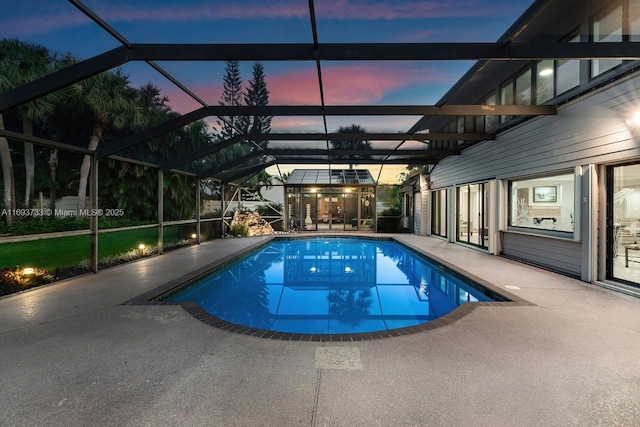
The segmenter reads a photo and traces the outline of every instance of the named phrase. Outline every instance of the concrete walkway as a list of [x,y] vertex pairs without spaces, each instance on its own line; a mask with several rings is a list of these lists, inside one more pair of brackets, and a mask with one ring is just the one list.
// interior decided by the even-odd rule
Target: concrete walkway
[[218,240],[113,268],[24,293],[0,299],[0,425],[107,426],[173,425],[238,426],[441,426],[640,425],[640,300],[552,273],[431,238],[403,235],[397,237],[504,289],[505,285],[518,286],[512,293],[536,305],[528,306],[481,306],[454,323],[422,333],[379,340],[342,343],[286,342],[239,335],[205,325],[176,306],[138,306],[121,304],[161,284],[234,253],[262,238]]

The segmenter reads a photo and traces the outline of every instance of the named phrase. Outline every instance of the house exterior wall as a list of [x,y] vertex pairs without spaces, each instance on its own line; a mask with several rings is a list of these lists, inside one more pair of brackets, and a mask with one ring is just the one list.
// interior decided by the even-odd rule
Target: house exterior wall
[[414,225],[413,229],[415,234],[422,234],[422,209],[423,205],[422,198],[422,193],[416,192],[414,195],[414,212],[413,217]]
[[[640,71],[632,74],[558,107],[557,115],[536,117],[499,134],[494,141],[488,141],[465,150],[459,155],[446,158],[435,167],[429,177],[431,189],[454,188],[458,185],[477,182],[495,182],[490,195],[492,207],[498,211],[489,231],[497,253],[546,267],[591,281],[595,278],[590,264],[596,260],[598,227],[604,227],[602,200],[597,194],[604,191],[604,179],[596,173],[603,170],[603,165],[628,162],[640,159],[640,133],[628,124],[627,120],[639,106],[636,101],[640,98]],[[572,238],[561,238],[509,229],[507,224],[508,206],[508,182],[512,179],[574,171],[576,175],[575,232]],[[448,213],[451,223],[455,222],[455,213],[451,208]]]
[[571,169],[580,165],[621,161],[640,156],[640,148],[637,137],[625,122],[635,107],[634,102],[640,98],[640,72],[630,77],[559,107],[556,116],[541,116],[526,122],[497,136],[495,140],[476,145],[466,150],[459,156],[451,156],[441,161],[434,169],[430,176],[431,188],[435,189],[459,184],[491,179],[504,179]]

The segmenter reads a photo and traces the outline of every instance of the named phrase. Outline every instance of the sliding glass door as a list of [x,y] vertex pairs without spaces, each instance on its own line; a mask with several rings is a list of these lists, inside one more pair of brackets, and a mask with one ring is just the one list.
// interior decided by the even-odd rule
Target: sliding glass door
[[488,248],[488,208],[489,204],[488,183],[481,183],[457,187],[456,192],[457,209],[456,210],[456,241],[475,245],[484,248]]
[[633,165],[617,166],[608,168],[608,179],[607,192],[608,197],[607,210],[607,228],[608,238],[607,277],[640,287],[640,164]]

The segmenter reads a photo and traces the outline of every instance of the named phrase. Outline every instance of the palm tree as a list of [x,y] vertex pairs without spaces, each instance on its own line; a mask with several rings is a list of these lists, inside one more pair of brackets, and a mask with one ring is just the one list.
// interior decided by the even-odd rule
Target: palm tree
[[[371,146],[370,142],[365,140],[331,140],[332,148],[336,150],[370,150]],[[360,126],[353,123],[352,125],[344,127],[340,127],[336,133],[357,134],[366,134],[366,130]],[[366,155],[352,155],[348,157],[339,157],[350,160],[359,158],[362,159],[366,158]],[[351,170],[356,164],[350,162],[349,166]]]
[[[13,166],[10,148],[7,139],[4,137],[0,136],[0,159],[2,167],[3,177],[3,185],[4,195],[3,199],[5,208],[7,209],[6,221],[8,225],[12,225],[14,221],[14,211],[16,207],[15,202],[15,187]],[[0,129],[4,130],[4,121],[2,113],[0,113]],[[4,74],[0,72],[0,78]]]
[[369,314],[373,300],[370,288],[363,288],[355,285],[351,285],[341,290],[331,290],[327,297],[329,304],[329,313],[331,317],[336,319],[341,323],[353,327],[357,327]]
[[[124,75],[119,69],[114,72],[105,72],[90,78],[81,83],[82,91],[82,99],[85,107],[91,112],[93,117],[92,132],[88,146],[88,150],[95,151],[103,138],[103,132],[108,126],[118,130],[128,127],[138,128],[144,123],[144,116],[135,101],[136,93],[135,89],[130,86],[128,76]],[[79,211],[85,208],[87,186],[90,169],[90,155],[84,155],[80,171],[80,178],[78,194],[78,207]]]
[[[62,140],[61,133],[61,129],[70,129],[77,122],[78,117],[74,112],[78,107],[78,102],[77,95],[81,88],[80,84],[75,83],[57,92],[62,94],[55,101],[55,110],[47,120],[48,131],[53,140]],[[49,176],[50,180],[49,189],[49,201],[51,209],[55,211],[57,183],[57,174],[59,161],[58,152],[58,148],[49,147]],[[53,70],[59,70],[65,68],[73,64],[78,61],[70,53],[63,54],[54,54],[53,59]]]
[[[0,68],[5,79],[0,84],[0,89],[4,90],[22,85],[44,76],[52,71],[52,58],[47,48],[37,45],[11,39],[0,41],[0,49],[3,59]],[[23,133],[29,136],[33,135],[33,123],[44,118],[53,112],[57,96],[53,93],[24,104],[18,108],[18,115],[23,124]],[[33,144],[25,142],[25,197],[24,204],[28,209],[34,201],[35,173],[35,160]],[[10,181],[15,186],[14,180]]]

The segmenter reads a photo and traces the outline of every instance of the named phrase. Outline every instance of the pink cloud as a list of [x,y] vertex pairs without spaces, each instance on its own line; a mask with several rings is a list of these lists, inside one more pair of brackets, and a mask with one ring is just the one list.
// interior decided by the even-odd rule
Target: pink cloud
[[293,116],[281,116],[279,117],[274,117],[271,124],[272,131],[277,132],[324,132],[323,122],[321,117]]
[[[443,73],[432,70],[417,68],[413,68],[411,63],[396,63],[395,66],[366,64],[352,65],[331,65],[322,67],[323,83],[326,104],[333,105],[371,104],[380,101],[387,94],[392,91],[417,84],[448,82],[449,77]],[[308,69],[268,76],[266,80],[271,93],[270,98],[271,104],[276,105],[280,104],[301,105],[318,104],[320,100],[317,75],[315,70]]]
[[315,69],[308,68],[303,70],[298,70],[271,75],[267,75],[265,79],[268,88],[270,92],[270,103],[273,105],[315,105],[320,103],[320,95],[318,85],[317,73]]
[[[168,97],[169,99],[168,105],[175,111],[184,114],[202,107],[202,105],[180,89],[172,85],[162,86],[162,95]],[[200,94],[196,93],[198,96],[202,96]]]
[[[325,95],[325,104],[336,105],[378,104],[391,92],[420,85],[444,83],[449,85],[451,77],[440,71],[429,68],[419,68],[409,62],[394,64],[378,64],[334,65],[322,67]],[[316,71],[313,67],[273,74],[267,73],[266,80],[270,93],[270,105],[319,105],[320,98]],[[322,120],[317,117],[292,117],[275,117],[272,126],[272,130],[306,131],[323,132]],[[200,108],[200,104],[176,87],[171,85],[164,85],[162,93],[169,98],[169,104],[173,110],[183,114]],[[217,105],[223,89],[221,83],[192,85],[186,84],[188,88],[210,105]],[[410,127],[415,121],[414,117],[396,118],[398,130]],[[373,122],[380,121],[374,118]]]
[[[374,105],[384,103],[385,97],[391,93],[426,85],[450,84],[452,77],[445,72],[423,64],[405,61],[394,63],[331,64],[323,66],[322,71],[325,94],[325,104],[330,105],[350,105],[367,104]],[[267,73],[266,80],[270,95],[270,105],[320,105],[320,99],[317,76],[315,66],[275,73]],[[275,117],[271,125],[274,131],[323,132],[323,121],[318,117],[304,117]],[[163,85],[162,93],[169,98],[169,104],[173,110],[183,114],[200,108],[200,104],[172,84]],[[381,131],[396,131],[405,130],[415,123],[417,117],[398,117],[393,119],[393,123],[388,123],[380,118],[367,118],[359,117],[359,123],[366,121],[367,127]],[[222,83],[217,82],[210,84],[184,84],[209,105],[217,105],[223,89]],[[336,127],[345,123],[335,121],[339,118],[330,118],[330,126]],[[215,124],[215,119],[207,119],[211,124]],[[355,119],[346,118],[350,122]]]

